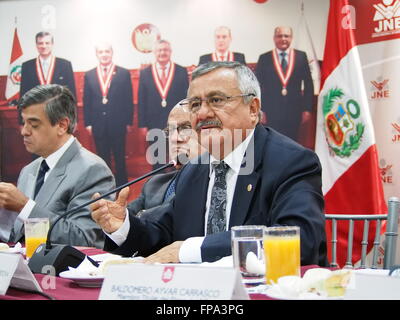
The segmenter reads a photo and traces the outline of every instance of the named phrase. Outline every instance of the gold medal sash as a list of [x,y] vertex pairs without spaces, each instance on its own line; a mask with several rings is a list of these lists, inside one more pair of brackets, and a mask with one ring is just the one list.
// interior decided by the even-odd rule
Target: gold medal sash
[[39,57],[37,57],[36,62],[36,70],[40,85],[48,84],[52,84],[51,83],[53,77],[55,64],[55,56],[51,56],[50,61],[50,65],[48,71],[47,77],[45,77],[42,67],[41,62]]
[[163,87],[160,79],[157,72],[156,65],[154,62],[152,65],[152,75],[157,89],[162,99],[161,106],[166,108],[167,104],[167,103],[166,99],[174,77],[175,69],[175,63],[171,63],[171,65],[167,76],[167,80],[165,86],[166,87]]
[[287,96],[287,84],[292,74],[294,69],[295,59],[295,53],[293,49],[290,49],[289,56],[289,61],[287,69],[285,75],[280,64],[278,55],[276,50],[272,50],[272,56],[275,69],[276,70],[282,84],[282,90],[281,92],[283,96]]
[[[216,52],[212,53],[212,60],[213,62],[220,61],[221,61],[218,56]],[[229,61],[233,62],[234,60],[234,56],[233,52],[228,52],[228,59],[225,61]]]
[[97,68],[97,76],[102,94],[102,103],[107,105],[108,101],[107,97],[111,82],[113,74],[114,74],[115,66],[115,65],[116,64],[112,63],[110,68],[106,79],[104,80],[100,66],[100,64]]

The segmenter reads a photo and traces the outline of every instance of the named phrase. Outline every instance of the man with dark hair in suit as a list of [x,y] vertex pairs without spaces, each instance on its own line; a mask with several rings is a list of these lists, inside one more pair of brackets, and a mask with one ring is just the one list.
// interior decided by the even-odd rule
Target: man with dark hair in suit
[[[140,72],[138,95],[138,115],[139,127],[149,129],[163,129],[167,120],[168,116],[172,108],[181,100],[185,98],[189,82],[188,74],[186,68],[174,63],[171,59],[172,52],[171,45],[168,41],[162,39],[156,42],[154,48],[155,62],[151,65]],[[155,154],[153,159],[150,159],[154,168],[158,168],[161,164],[156,161],[159,155]],[[149,141],[149,146],[158,141]]]
[[[26,150],[40,156],[23,168],[19,176],[17,186],[10,183],[0,182],[0,240],[5,241],[16,242],[21,240],[24,235],[24,221],[28,218],[35,218],[48,217],[51,224],[62,214],[81,205],[90,200],[95,190],[104,193],[115,187],[114,178],[110,170],[102,159],[81,146],[73,135],[77,120],[76,100],[68,88],[56,84],[35,86],[20,99],[18,109],[22,115],[23,125],[21,131]],[[55,225],[52,235],[52,240],[56,243],[80,246],[92,246],[103,248],[104,234],[92,219],[90,215],[89,208],[85,207],[61,220]]]
[[208,54],[202,55],[199,60],[199,65],[207,62],[214,61],[236,61],[246,65],[245,57],[243,53],[233,52],[229,50],[232,39],[231,31],[229,27],[224,26],[220,26],[215,29],[214,37],[215,47],[215,52]]
[[35,35],[36,46],[39,54],[38,57],[27,61],[22,64],[20,92],[20,98],[28,91],[37,85],[50,84],[58,84],[67,86],[76,98],[76,93],[74,76],[71,62],[62,58],[56,57],[52,54],[54,43],[54,37],[48,32],[40,32]]
[[293,36],[293,30],[289,27],[282,26],[275,29],[273,38],[276,48],[268,52],[261,55],[258,60],[256,68],[256,75],[260,83],[263,102],[263,109],[266,119],[266,124],[274,129],[298,142],[300,126],[311,118],[314,89],[312,78],[307,57],[305,52],[297,50],[291,47]]
[[129,70],[113,64],[113,47],[108,43],[101,43],[96,46],[96,53],[99,63],[97,67],[85,73],[84,80],[84,92],[83,97],[85,126],[93,136],[96,147],[97,154],[104,159],[110,168],[112,168],[112,156],[114,157],[115,169],[116,184],[121,185],[127,182],[127,175],[125,153],[126,134],[128,127],[132,125],[133,121],[133,97],[131,77]]
[[272,129],[259,124],[261,103],[259,84],[254,74],[248,67],[236,62],[214,62],[201,65],[193,72],[187,98],[180,103],[191,113],[192,126],[198,133],[200,144],[209,151],[182,167],[176,179],[176,191],[174,200],[159,208],[162,213],[156,221],[148,221],[126,214],[126,203],[123,199],[130,188],[123,189],[115,202],[100,200],[91,205],[93,219],[108,233],[118,232],[122,226],[126,232],[120,248],[124,255],[131,255],[135,252],[146,257],[145,262],[158,262],[165,263],[214,261],[231,254],[231,227],[239,225],[291,225],[300,227],[302,265],[312,264],[327,265],[324,209],[324,201],[321,188],[321,166],[317,156],[313,151],[303,147]]

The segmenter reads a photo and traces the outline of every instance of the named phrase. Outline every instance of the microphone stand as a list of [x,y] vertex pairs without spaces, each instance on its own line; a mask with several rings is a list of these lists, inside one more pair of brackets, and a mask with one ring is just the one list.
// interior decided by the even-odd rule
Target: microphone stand
[[[51,235],[55,225],[62,219],[71,214],[75,213],[85,207],[95,202],[121,190],[124,188],[155,174],[167,168],[174,167],[177,163],[177,161],[173,160],[168,163],[140,177],[126,183],[104,194],[99,197],[86,202],[73,209],[69,210],[58,217],[54,222],[49,229],[47,236],[46,244],[42,244],[37,248],[32,256],[29,260],[28,265],[33,273],[41,273],[55,275],[59,276],[60,272],[68,270],[68,267],[76,267],[85,259],[86,255],[72,246],[60,244],[51,244]],[[88,258],[94,265],[98,266],[97,263],[88,257]]]

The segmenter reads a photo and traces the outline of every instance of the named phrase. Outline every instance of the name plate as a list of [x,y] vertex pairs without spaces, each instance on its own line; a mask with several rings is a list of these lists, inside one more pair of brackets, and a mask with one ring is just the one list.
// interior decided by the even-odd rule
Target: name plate
[[0,295],[5,295],[10,285],[17,288],[32,290],[42,292],[41,288],[28,266],[25,261],[22,255],[18,254],[6,253],[0,253]]
[[369,274],[360,272],[354,272],[354,273],[345,294],[344,299],[353,300],[400,300],[400,277],[397,277],[379,274],[378,272]]
[[128,265],[113,265],[109,267],[102,286],[99,298],[101,300],[210,300],[249,299],[247,292],[241,280],[241,277],[238,271],[232,268],[214,267],[204,267],[189,265],[158,265],[130,264]]

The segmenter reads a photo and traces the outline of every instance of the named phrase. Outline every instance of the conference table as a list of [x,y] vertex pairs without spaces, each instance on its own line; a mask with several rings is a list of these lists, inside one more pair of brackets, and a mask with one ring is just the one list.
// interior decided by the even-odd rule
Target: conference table
[[[42,284],[43,294],[29,292],[19,289],[13,288],[9,288],[5,295],[0,295],[0,300],[98,300],[101,288],[99,287],[86,287],[80,286],[72,280],[56,276],[52,276],[41,274],[33,274],[39,284],[47,283],[51,283],[54,285],[49,285],[47,290]],[[88,256],[91,256],[106,253],[100,249],[92,248],[86,248],[78,247],[82,252]],[[249,295],[251,300],[276,300],[266,295],[259,293],[250,293]],[[307,269],[319,267],[317,265],[301,266],[301,271],[302,275]]]

